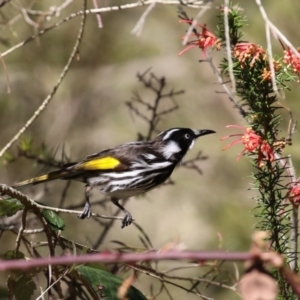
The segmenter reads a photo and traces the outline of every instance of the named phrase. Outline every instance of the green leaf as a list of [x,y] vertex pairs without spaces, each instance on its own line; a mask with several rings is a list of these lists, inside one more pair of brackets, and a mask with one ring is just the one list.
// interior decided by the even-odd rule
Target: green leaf
[[32,278],[29,274],[22,272],[19,272],[15,273],[11,273],[9,278],[7,284],[11,290],[14,296],[14,299],[19,300],[28,300],[32,299],[32,295],[36,289],[36,285]]
[[20,141],[19,146],[20,150],[24,152],[30,151],[32,147],[33,140],[33,136],[31,135],[30,135],[23,137]]
[[25,254],[22,252],[18,251],[16,255],[15,256],[15,251],[13,250],[8,250],[8,251],[4,253],[6,254],[0,255],[0,257],[3,259],[9,260],[14,259],[25,259]]
[[[7,281],[7,285],[9,290],[9,294],[13,294],[14,298],[18,300],[25,299],[23,300],[31,299],[33,293],[36,288],[36,286],[32,279],[34,275],[37,271],[35,269],[31,269],[31,270],[26,272],[17,270],[11,271]],[[26,259],[24,253],[18,251],[16,255],[14,250],[10,250],[0,255],[1,259],[7,260]]]
[[12,216],[18,212],[19,210],[23,210],[24,208],[23,204],[17,199],[13,198],[8,199],[0,200],[0,216]]
[[9,163],[13,162],[15,160],[14,156],[10,153],[9,152],[5,152],[3,156],[0,159],[0,165],[7,165]]
[[0,288],[0,299],[9,299],[8,295],[8,291],[6,287],[5,289],[5,286],[1,287]]
[[45,218],[47,222],[53,230],[57,231],[60,230],[64,230],[65,226],[65,224],[62,218],[61,218],[54,212],[50,210],[44,209],[42,211]]
[[[122,279],[110,273],[105,271],[100,268],[95,268],[95,265],[91,266],[85,266],[81,265],[76,267],[75,269],[87,283],[91,285],[96,293],[99,295],[101,291],[101,296],[108,300],[119,300],[118,295],[117,297],[119,287],[122,285],[123,281]],[[148,300],[139,290],[132,286],[130,286],[125,297],[130,300]]]

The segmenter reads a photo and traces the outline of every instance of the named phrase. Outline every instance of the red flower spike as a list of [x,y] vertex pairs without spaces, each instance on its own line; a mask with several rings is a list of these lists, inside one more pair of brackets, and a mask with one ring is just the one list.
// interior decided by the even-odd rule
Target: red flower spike
[[[283,61],[289,67],[291,67],[294,73],[297,74],[298,78],[298,82],[300,82],[300,58],[293,53],[291,49],[288,48],[287,50],[284,50],[284,54]],[[297,48],[298,53],[300,54],[300,48]]]
[[300,181],[298,180],[290,190],[289,195],[289,199],[292,204],[297,207],[299,206],[300,202]]
[[[262,77],[263,81],[271,81],[272,77],[272,74],[269,68],[263,68]],[[275,74],[280,70],[282,66],[280,62],[278,61],[273,60],[273,65],[275,73]]]
[[[206,56],[206,51],[208,47],[212,47],[217,46],[217,39],[214,34],[207,30],[206,25],[202,25],[198,24],[196,25],[201,28],[202,32],[198,34],[192,33],[194,34],[189,34],[188,38],[191,37],[195,37],[198,39],[187,42],[187,47],[178,53],[179,56],[191,49],[196,47],[200,48],[203,52],[204,59]],[[192,20],[180,20],[179,22],[185,23],[192,24]],[[186,35],[181,38],[183,41],[186,37]]]
[[[283,62],[288,65],[287,66],[287,67],[291,67],[294,73],[297,74],[298,78],[297,82],[300,82],[300,58],[292,52],[293,51],[289,48],[286,49],[282,41],[279,38],[279,41],[281,45],[284,50],[283,52],[284,52]],[[297,50],[300,55],[300,47],[298,47]]]
[[240,138],[234,141],[228,145],[221,150],[225,150],[231,147],[236,144],[243,144],[245,148],[241,151],[237,157],[237,161],[239,161],[241,157],[244,153],[253,153],[258,150],[258,164],[260,167],[263,166],[262,159],[265,158],[266,160],[273,161],[274,159],[274,152],[272,148],[266,141],[262,139],[262,137],[256,134],[251,128],[247,128],[242,126],[232,125],[228,125],[227,128],[237,128],[242,129],[246,132],[243,133],[230,135],[221,138],[221,140],[224,140],[230,137],[232,137],[239,136]]
[[250,66],[252,68],[256,60],[258,60],[261,56],[262,54],[262,59],[266,60],[266,55],[265,50],[252,43],[248,43],[245,42],[236,44],[233,50],[233,56],[237,58],[241,65],[242,67],[247,59],[251,59]]

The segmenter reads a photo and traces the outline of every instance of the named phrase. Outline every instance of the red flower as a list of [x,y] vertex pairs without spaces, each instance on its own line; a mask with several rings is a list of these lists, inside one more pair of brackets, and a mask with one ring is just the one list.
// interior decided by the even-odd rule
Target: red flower
[[234,141],[228,145],[221,150],[225,150],[236,144],[243,144],[244,148],[241,152],[237,157],[237,161],[239,161],[241,157],[244,153],[253,153],[257,151],[258,151],[258,165],[262,167],[262,159],[265,158],[266,160],[273,161],[274,159],[274,152],[272,148],[267,142],[268,141],[263,140],[261,136],[258,135],[250,128],[234,125],[228,125],[227,128],[239,128],[244,130],[245,132],[244,134],[240,133],[241,134],[235,134],[226,136],[220,139],[222,140],[226,139],[230,137],[240,136],[240,138]]
[[300,202],[300,181],[298,180],[290,190],[289,193],[289,199],[293,205],[298,206],[299,206]]
[[255,61],[261,58],[264,60],[266,59],[266,55],[265,50],[252,43],[248,43],[245,42],[236,44],[233,50],[233,56],[236,57],[243,67],[247,59],[251,59],[250,66],[252,68],[255,62]]
[[292,52],[293,51],[289,48],[286,49],[285,46],[281,40],[279,38],[279,41],[281,45],[284,50],[284,53],[283,62],[288,65],[286,66],[292,68],[292,70],[298,77],[298,82],[300,82],[300,48],[297,48],[297,50],[299,54],[299,56]]
[[[289,66],[287,67],[291,67],[294,73],[297,74],[298,78],[298,83],[300,80],[300,58],[293,53],[291,49],[288,48],[287,51],[284,47],[284,55],[283,62]],[[300,48],[297,48],[298,53],[300,54]]]
[[[262,77],[263,81],[271,81],[272,75],[272,74],[269,68],[263,68],[263,70]],[[273,65],[275,73],[276,74],[280,70],[282,66],[280,62],[278,61],[273,60]]]
[[[212,47],[217,45],[217,39],[214,34],[209,31],[206,29],[206,25],[202,25],[198,24],[196,25],[201,28],[203,32],[199,33],[194,33],[189,35],[189,37],[196,37],[197,39],[187,42],[187,47],[178,53],[179,56],[183,54],[185,52],[193,48],[198,47],[202,49],[204,57],[206,57],[206,50],[208,47]],[[180,22],[189,23],[187,24],[192,24],[192,20],[180,20]],[[186,35],[181,38],[183,41],[186,37]]]

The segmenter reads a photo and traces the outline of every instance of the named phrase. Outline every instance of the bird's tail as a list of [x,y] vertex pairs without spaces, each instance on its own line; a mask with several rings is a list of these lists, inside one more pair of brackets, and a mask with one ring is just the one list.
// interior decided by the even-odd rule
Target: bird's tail
[[17,183],[14,185],[12,187],[18,190],[22,189],[29,186],[45,182],[50,181],[56,179],[62,178],[67,175],[67,172],[64,170],[58,170],[56,171],[51,172],[47,174],[46,174],[36,177],[30,179]]

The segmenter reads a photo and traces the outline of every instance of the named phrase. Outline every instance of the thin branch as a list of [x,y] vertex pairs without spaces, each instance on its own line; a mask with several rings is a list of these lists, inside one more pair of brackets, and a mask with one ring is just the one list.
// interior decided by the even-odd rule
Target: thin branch
[[73,255],[41,258],[28,260],[24,259],[12,260],[8,261],[4,260],[0,260],[0,271],[14,270],[16,269],[27,270],[27,269],[51,265],[53,266],[58,265],[68,265],[84,263],[91,263],[93,262],[109,264],[116,263],[133,263],[143,261],[153,261],[176,260],[190,260],[203,261],[212,260],[241,261],[254,259],[257,257],[249,252],[228,252],[224,251],[210,252],[182,251],[157,252],[137,253],[109,253],[106,251],[105,253],[80,255],[78,256]]
[[273,90],[279,98],[281,98],[280,93],[279,95],[278,88],[276,82],[275,75],[275,71],[273,62],[272,43],[271,45],[270,28],[268,20],[267,22],[268,18],[267,15],[264,9],[260,0],[256,0],[257,5],[258,5],[262,16],[265,21],[266,38],[267,42],[267,50],[269,59],[269,63],[271,74],[271,78]]
[[73,1],[74,0],[67,0],[64,2],[59,6],[54,6],[50,7],[50,11],[57,17],[59,17],[62,11],[63,10],[70,5]]
[[187,44],[188,40],[189,39],[197,24],[199,20],[204,14],[207,10],[211,8],[211,4],[206,4],[208,5],[203,6],[200,10],[196,16],[193,20],[187,31],[186,35],[184,37],[182,44],[184,47]]
[[21,8],[21,12],[26,23],[28,23],[30,25],[36,30],[39,28],[39,24],[35,22],[28,16],[27,11],[25,8]]
[[[151,90],[154,94],[154,100],[150,102],[147,102],[142,99],[138,92],[134,92],[134,96],[131,101],[126,102],[126,104],[133,113],[142,119],[148,124],[149,128],[147,134],[144,136],[139,133],[139,139],[146,140],[150,140],[154,132],[158,132],[157,125],[161,119],[162,116],[170,113],[175,110],[179,107],[175,101],[174,97],[185,92],[181,90],[175,92],[172,88],[169,92],[164,92],[166,88],[167,83],[165,77],[158,77],[153,73],[149,73],[150,68],[141,74],[139,72],[137,75],[138,79],[147,89]],[[166,98],[168,98],[173,102],[173,106],[164,110],[159,111],[161,105],[161,101]],[[136,108],[135,103],[142,104],[140,105],[148,110],[146,111],[150,111],[150,116],[148,117],[145,113],[141,111],[139,106]]]
[[[99,237],[98,237],[96,242],[94,242],[93,247],[95,249],[96,249],[102,244],[110,229],[112,229],[112,225],[114,224],[114,220],[121,217],[117,217],[120,213],[121,211],[122,210],[118,208],[113,214],[112,218],[111,218],[110,222],[107,223],[109,224],[105,224],[104,228]],[[122,217],[121,219],[123,219]],[[95,221],[97,221],[96,219]]]
[[291,260],[290,262],[290,266],[293,271],[298,273],[299,268],[298,267],[298,240],[299,232],[298,234],[299,227],[298,229],[299,217],[299,207],[297,206],[293,206],[292,215],[292,223],[291,240],[292,248],[291,246],[292,255],[290,256]]
[[68,72],[73,61],[75,57],[78,52],[79,46],[81,42],[83,34],[86,17],[86,14],[83,14],[82,19],[82,20],[78,34],[76,40],[75,45],[72,51],[68,61],[54,86],[52,91],[46,98],[40,106],[34,113],[33,115],[20,130],[4,147],[0,152],[0,157],[2,157],[5,152],[13,145],[27,129],[34,122],[47,106],[53,98],[56,92],[64,78]]
[[147,17],[154,8],[156,4],[156,2],[152,2],[147,8],[142,15],[133,29],[132,28],[131,34],[133,34],[139,36],[141,35],[145,22]]
[[228,63],[228,69],[231,83],[232,87],[232,93],[235,94],[236,88],[235,80],[233,72],[233,64],[231,52],[230,38],[229,27],[228,14],[229,4],[229,0],[224,0],[224,26],[225,30],[226,46],[226,51]]
[[0,5],[0,9],[2,7],[6,4],[10,2],[12,0],[1,0]]
[[212,60],[212,57],[207,57],[207,61],[206,59],[205,62],[208,62],[210,66],[218,80],[218,81],[228,96],[229,100],[233,102],[235,107],[237,108],[243,117],[245,117],[247,116],[247,112],[241,107],[235,99],[231,92],[227,86],[228,85],[224,84],[222,77],[221,77],[217,68],[214,64]]
[[135,3],[126,4],[118,6],[114,6],[103,8],[92,9],[81,11],[76,12],[71,14],[65,18],[59,21],[53,25],[40,31],[36,34],[29,37],[23,41],[4,52],[0,55],[3,57],[7,55],[28,43],[32,41],[38,37],[43,35],[53,29],[57,28],[64,23],[68,22],[74,18],[81,16],[85,14],[97,14],[107,12],[117,11],[122,10],[135,8],[152,4],[154,2],[159,4],[168,5],[184,5],[188,7],[192,7],[194,8],[200,7],[203,1],[196,1],[191,4],[187,1],[187,2],[179,0],[148,0],[146,1],[138,1]]
[[186,277],[178,276],[166,275],[166,273],[158,272],[152,269],[147,268],[140,266],[136,266],[128,265],[128,267],[136,270],[153,277],[157,278],[157,279],[165,281],[165,278],[171,279],[173,280],[190,281],[192,280],[196,282],[202,282],[217,286],[235,291],[237,289],[233,286],[226,285],[219,282],[213,281],[205,278],[197,277]]
[[[290,262],[290,266],[293,271],[298,272],[298,240],[299,232],[298,234],[299,227],[298,229],[299,223],[299,207],[297,206],[293,206],[292,213],[292,217],[291,221],[292,225],[291,236],[291,249],[292,255],[290,256],[291,260]],[[291,157],[289,157],[289,165],[288,163],[289,169],[289,173],[291,177],[292,182],[295,183],[297,179],[296,178],[295,169],[294,169]]]
[[36,300],[43,299],[44,299],[44,296],[46,293],[48,291],[56,284],[65,276],[68,274],[69,270],[67,267],[66,270],[56,279],[58,280],[53,281],[51,285],[48,286],[46,290],[45,289],[37,299],[36,297]]
[[[299,209],[298,207],[293,205],[292,207],[291,214],[291,229],[290,246],[291,250],[290,252],[286,252],[289,258],[289,263],[291,270],[295,271],[296,273],[298,270],[298,238],[299,234],[298,230],[299,216],[298,218],[299,213]],[[280,162],[282,166],[286,168],[286,171],[288,175],[288,178],[291,184],[291,187],[297,183],[297,181],[295,169],[292,162],[291,156],[285,157],[281,157],[276,152],[275,156],[276,160]],[[286,190],[286,184],[282,189]],[[285,211],[288,212],[289,214],[289,211]]]
[[292,44],[286,37],[286,36],[282,34],[278,28],[269,20],[265,11],[260,0],[255,0],[260,9],[263,18],[267,25],[273,30],[273,34],[280,38],[292,51],[298,58],[300,58],[300,54],[297,50]]
[[[51,207],[39,204],[32,199],[26,195],[22,193],[17,190],[10,187],[4,184],[0,184],[0,194],[6,194],[19,200],[26,208],[45,209],[53,211],[59,213],[59,212],[63,213],[76,214],[80,214],[81,212],[82,211],[77,211],[66,209]],[[114,217],[108,216],[92,213],[92,216],[106,219],[123,220],[123,218],[121,217]]]
[[22,235],[25,229],[26,225],[26,218],[28,210],[29,209],[24,209],[23,213],[22,214],[22,222],[20,227],[18,233],[16,240],[15,255],[16,258],[17,256],[17,254],[19,250],[21,241]]
[[45,229],[43,228],[39,228],[37,229],[31,229],[23,230],[23,236],[24,234],[29,235],[34,234],[41,233],[45,232]]
[[11,92],[10,83],[9,76],[8,72],[7,67],[3,58],[0,52],[0,57],[3,67],[6,81],[7,85],[7,93],[9,94]]
[[[97,13],[96,16],[97,21],[98,25],[98,28],[103,28],[103,24],[101,16],[101,13]],[[93,2],[94,8],[98,9],[99,7],[98,2],[97,0],[93,0]]]

